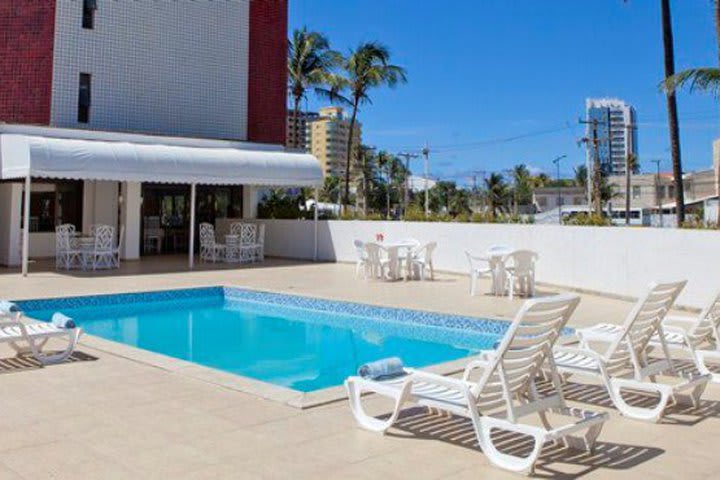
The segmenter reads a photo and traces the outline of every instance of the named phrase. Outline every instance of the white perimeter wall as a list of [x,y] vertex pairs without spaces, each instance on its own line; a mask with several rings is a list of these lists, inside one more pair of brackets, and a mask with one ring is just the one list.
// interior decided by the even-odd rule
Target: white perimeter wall
[[[499,244],[535,250],[541,255],[537,270],[537,281],[624,296],[638,297],[652,280],[689,279],[689,284],[679,301],[682,306],[702,306],[720,287],[720,233],[712,231],[612,227],[586,227],[437,223],[340,221],[320,221],[319,226],[319,260],[355,262],[353,239],[373,241],[376,234],[383,233],[386,242],[413,236],[422,242],[438,241],[435,259],[436,269],[464,273],[468,270],[464,249],[480,254],[492,245]],[[266,254],[273,256],[313,259],[313,221],[299,220],[260,220],[266,224]]]
[[[55,126],[154,133],[196,137],[238,139],[246,139],[249,29],[249,0],[98,0],[94,29],[82,29],[82,0],[57,0],[52,93],[51,123]],[[92,74],[90,124],[78,124],[77,119],[79,78],[80,72]]]

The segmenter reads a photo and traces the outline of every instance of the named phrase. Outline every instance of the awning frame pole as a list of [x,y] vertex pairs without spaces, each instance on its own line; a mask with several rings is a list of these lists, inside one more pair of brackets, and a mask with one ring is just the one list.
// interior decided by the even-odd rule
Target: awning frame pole
[[22,276],[26,278],[28,274],[29,256],[29,234],[30,212],[31,190],[31,176],[28,174],[25,180],[23,212],[23,230],[22,253]]
[[313,261],[316,262],[318,261],[318,222],[319,200],[319,189],[317,186],[314,191],[314,197],[315,201],[314,210],[314,250]]
[[188,261],[189,270],[193,270],[194,266],[194,257],[195,223],[195,215],[196,193],[196,185],[194,182],[191,186],[191,194],[190,217],[189,246]]

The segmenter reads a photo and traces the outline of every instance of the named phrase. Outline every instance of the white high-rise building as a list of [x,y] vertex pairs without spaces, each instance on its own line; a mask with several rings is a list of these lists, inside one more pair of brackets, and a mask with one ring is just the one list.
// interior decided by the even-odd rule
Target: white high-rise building
[[[586,104],[587,138],[592,139],[594,123],[597,125],[598,153],[603,172],[609,175],[624,175],[626,162],[629,154],[633,154],[637,158],[638,153],[637,144],[636,113],[634,108],[622,100],[609,98],[602,98],[596,99],[588,98]],[[591,145],[587,152],[588,171],[592,170],[594,151]]]

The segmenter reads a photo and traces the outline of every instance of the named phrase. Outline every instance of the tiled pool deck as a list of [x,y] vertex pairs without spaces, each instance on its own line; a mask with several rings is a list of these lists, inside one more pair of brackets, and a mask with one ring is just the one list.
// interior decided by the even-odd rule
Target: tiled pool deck
[[[195,365],[136,351],[129,357],[108,342],[85,336],[75,362],[43,368],[10,359],[10,350],[0,346],[0,397],[0,478],[295,478],[341,478],[434,479],[519,478],[489,466],[483,454],[475,447],[470,426],[463,421],[411,411],[391,434],[382,436],[357,429],[344,401],[303,410],[243,392],[219,376],[211,380]],[[183,258],[167,258],[126,264],[121,271],[110,274],[57,274],[43,263],[25,280],[14,271],[0,269],[0,297],[22,299],[223,285],[463,315],[507,318],[513,315],[523,300],[467,295],[467,279],[443,274],[435,282],[381,283],[353,279],[353,266],[270,261],[261,267],[233,269],[202,266],[192,274],[185,271]],[[702,408],[691,410],[673,409],[664,424],[654,425],[622,419],[613,411],[594,456],[548,447],[538,467],[538,475],[559,478],[585,475],[590,478],[717,478],[720,462],[716,449],[720,439],[720,386],[709,386]],[[627,302],[585,295],[571,327],[603,320],[619,321],[631,306]],[[597,388],[581,389],[571,382],[568,397],[588,401],[597,409],[607,409],[608,399]],[[368,400],[379,414],[390,407],[376,399]]]

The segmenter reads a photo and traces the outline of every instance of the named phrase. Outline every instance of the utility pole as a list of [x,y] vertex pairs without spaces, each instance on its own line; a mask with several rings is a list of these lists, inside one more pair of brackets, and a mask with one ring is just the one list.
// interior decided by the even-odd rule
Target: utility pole
[[405,217],[409,202],[409,190],[410,160],[420,157],[417,153],[401,152],[397,153],[397,157],[404,158],[405,160],[406,173],[405,178],[404,198],[403,205],[403,220]]
[[627,148],[625,163],[625,224],[630,226],[630,217],[631,201],[630,197],[631,193],[631,173],[632,175],[631,167],[634,154],[630,148],[634,147],[633,134],[633,130],[638,127],[634,124],[631,123],[626,125],[626,150]]
[[568,156],[564,154],[563,155],[556,157],[553,161],[557,169],[556,173],[557,173],[556,179],[557,183],[557,197],[558,219],[558,223],[562,226],[562,204],[560,174],[560,161]]
[[581,124],[588,124],[592,125],[592,129],[591,138],[584,137],[580,141],[587,144],[592,144],[593,155],[592,176],[592,191],[590,195],[593,211],[597,216],[602,215],[601,186],[601,168],[599,156],[599,146],[600,140],[597,132],[599,120],[595,119],[586,121],[581,119],[579,122]]
[[652,162],[656,164],[657,170],[655,182],[655,193],[659,216],[659,225],[662,229],[664,225],[663,220],[663,216],[661,199],[660,194],[660,165],[661,159],[653,159]]
[[429,154],[430,150],[427,142],[426,142],[422,152],[424,159],[424,179],[425,201],[425,216],[428,217],[429,215],[429,189],[428,185],[429,165]]

